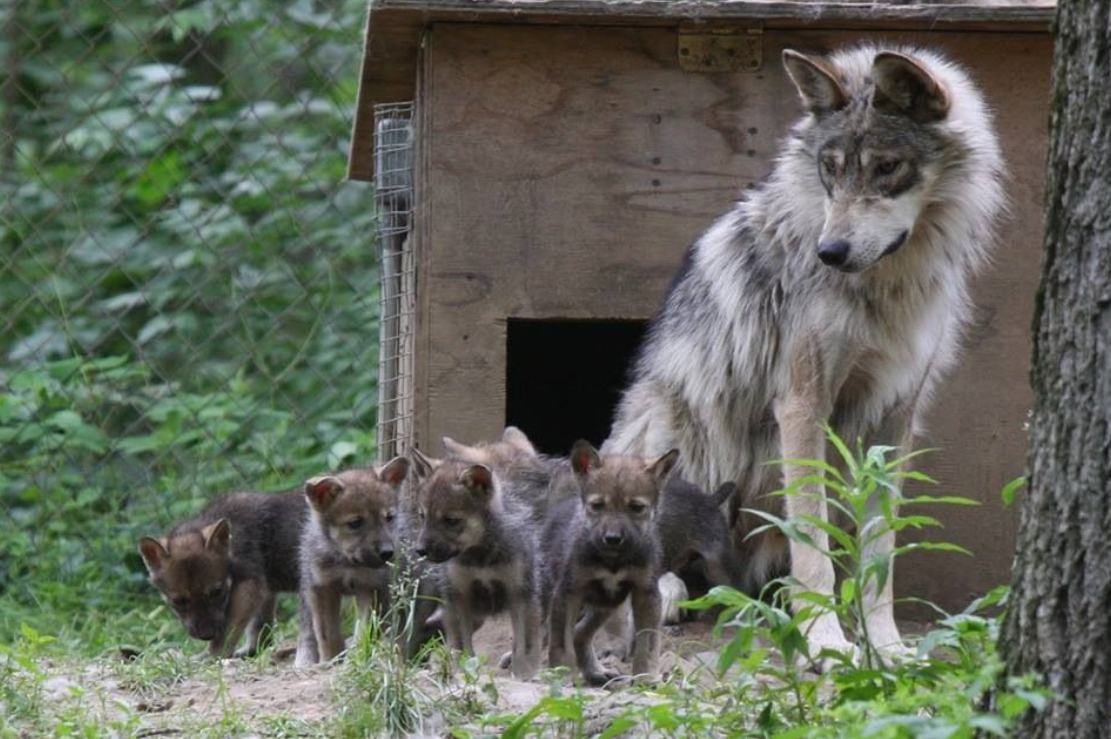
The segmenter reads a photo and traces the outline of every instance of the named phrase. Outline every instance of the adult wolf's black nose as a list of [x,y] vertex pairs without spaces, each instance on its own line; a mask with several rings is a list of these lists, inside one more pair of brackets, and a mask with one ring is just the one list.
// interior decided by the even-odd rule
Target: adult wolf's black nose
[[387,561],[391,560],[394,554],[394,551],[392,547],[382,547],[378,552],[379,556],[383,561]]
[[850,243],[842,239],[833,239],[820,242],[818,246],[818,258],[826,265],[836,267],[843,266],[847,261],[850,249]]

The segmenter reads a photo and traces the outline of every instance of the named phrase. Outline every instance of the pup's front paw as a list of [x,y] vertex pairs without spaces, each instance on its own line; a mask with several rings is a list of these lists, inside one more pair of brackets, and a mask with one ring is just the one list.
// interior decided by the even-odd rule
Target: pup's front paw
[[609,683],[622,677],[622,673],[608,669],[599,667],[593,670],[583,671],[583,678],[585,683],[592,687],[601,687]]
[[658,579],[657,588],[660,595],[662,619],[664,624],[671,625],[680,623],[683,615],[683,610],[679,604],[689,599],[689,594],[684,582],[675,573],[667,572]]

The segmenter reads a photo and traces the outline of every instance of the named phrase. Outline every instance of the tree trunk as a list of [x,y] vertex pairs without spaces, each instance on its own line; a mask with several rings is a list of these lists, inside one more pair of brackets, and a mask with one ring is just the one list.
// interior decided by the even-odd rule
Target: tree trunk
[[1023,499],[1011,604],[1003,629],[1001,648],[1011,676],[1037,673],[1057,696],[1043,712],[1024,715],[1017,738],[1104,739],[1111,736],[1111,82],[1111,4],[1104,0],[1060,0],[1052,91],[1042,278],[1035,309],[1032,381],[1035,399],[1028,462],[1031,483]]

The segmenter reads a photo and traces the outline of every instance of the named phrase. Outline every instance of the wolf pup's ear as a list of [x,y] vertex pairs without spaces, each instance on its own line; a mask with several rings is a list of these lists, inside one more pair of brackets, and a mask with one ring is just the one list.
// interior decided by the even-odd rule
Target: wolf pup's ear
[[460,474],[459,481],[469,492],[484,499],[488,499],[492,497],[494,490],[493,474],[491,469],[485,465],[476,464],[468,467]]
[[333,476],[325,475],[311,478],[304,484],[304,493],[309,502],[316,510],[321,511],[327,509],[345,487],[341,480]]
[[443,448],[448,455],[458,457],[465,459],[475,459],[478,455],[478,450],[471,446],[459,442],[448,436],[442,436],[442,442]]
[[169,554],[163,543],[151,537],[143,537],[138,544],[138,549],[150,574],[154,577],[160,572],[169,556]]
[[418,480],[423,480],[431,476],[440,464],[440,460],[430,458],[425,455],[418,449],[414,447],[410,451],[410,457],[413,463],[413,470]]
[[503,430],[502,441],[522,452],[531,456],[538,456],[537,452],[526,434],[518,428],[514,426],[508,426]]
[[725,503],[732,498],[737,489],[736,483],[730,482],[726,482],[719,486],[712,496],[715,506],[720,508]]
[[576,475],[580,476],[584,476],[603,465],[602,459],[596,449],[590,442],[580,439],[574,443],[571,451],[570,458],[572,468]]
[[409,470],[410,463],[408,459],[403,456],[398,456],[391,460],[378,471],[377,475],[381,481],[392,487],[396,487],[403,482]]
[[872,106],[878,111],[904,115],[919,123],[932,123],[943,119],[947,116],[950,106],[949,97],[941,83],[922,65],[911,57],[893,52],[880,52],[874,58],[872,74],[875,85]]
[[661,489],[663,488],[674,470],[679,457],[679,449],[672,449],[657,459],[649,463],[646,468],[649,474],[654,477]]
[[807,110],[816,115],[841,109],[849,102],[849,96],[841,82],[838,70],[822,60],[815,59],[790,49],[785,49],[782,54],[783,64],[796,87]]
[[211,551],[226,555],[230,549],[231,531],[230,523],[225,517],[201,530],[205,540],[205,548]]

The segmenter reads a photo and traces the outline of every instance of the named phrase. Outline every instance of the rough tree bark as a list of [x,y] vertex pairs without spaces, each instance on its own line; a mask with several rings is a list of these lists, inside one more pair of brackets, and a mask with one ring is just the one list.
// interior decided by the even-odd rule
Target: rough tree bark
[[1023,500],[1010,610],[1003,629],[1002,648],[1011,676],[1037,672],[1058,696],[1044,712],[1027,714],[1016,736],[1025,739],[1106,739],[1111,736],[1111,4],[1106,0],[1060,0],[1053,71],[1042,278],[1035,310],[1032,378],[1035,400],[1028,461],[1030,484]]

